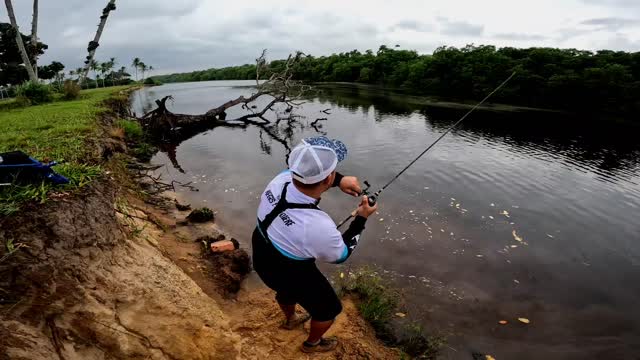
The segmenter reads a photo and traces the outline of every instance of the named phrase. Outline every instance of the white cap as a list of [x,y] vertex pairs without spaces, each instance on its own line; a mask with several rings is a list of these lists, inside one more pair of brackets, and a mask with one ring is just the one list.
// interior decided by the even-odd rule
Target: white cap
[[342,142],[335,140],[331,140],[324,137],[318,137],[305,139],[291,151],[288,161],[293,178],[305,184],[314,184],[320,182],[328,177],[336,168],[338,162],[346,157],[346,148]]

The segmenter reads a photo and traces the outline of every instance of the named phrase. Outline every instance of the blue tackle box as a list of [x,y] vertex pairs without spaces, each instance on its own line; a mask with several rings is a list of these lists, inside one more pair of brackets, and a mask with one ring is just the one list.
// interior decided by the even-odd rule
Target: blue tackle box
[[32,158],[26,154],[20,151],[14,151],[12,152],[0,153],[0,185],[10,185],[14,184],[21,185],[33,183],[38,183],[42,181],[48,181],[55,184],[66,184],[70,181],[65,177],[54,172],[51,167],[57,164],[57,162],[43,163]]

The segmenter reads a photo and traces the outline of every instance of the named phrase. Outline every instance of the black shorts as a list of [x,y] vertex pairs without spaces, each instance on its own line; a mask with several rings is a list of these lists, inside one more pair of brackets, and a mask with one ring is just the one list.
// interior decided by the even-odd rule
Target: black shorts
[[317,268],[314,260],[294,260],[284,256],[267,240],[261,234],[257,228],[253,234],[253,267],[265,284],[276,292],[276,299],[279,303],[289,305],[299,304],[311,315],[313,320],[320,321],[326,321],[333,320],[342,310],[342,305],[333,288],[326,278]]

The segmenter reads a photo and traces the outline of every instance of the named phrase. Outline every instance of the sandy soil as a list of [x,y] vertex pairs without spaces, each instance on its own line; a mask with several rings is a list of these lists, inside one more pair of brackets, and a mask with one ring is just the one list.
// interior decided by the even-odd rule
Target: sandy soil
[[[133,197],[120,194],[107,182],[87,188],[82,194],[64,196],[41,207],[1,221],[0,241],[12,240],[23,247],[0,264],[0,359],[297,359],[304,358],[331,359],[398,359],[396,350],[386,348],[376,339],[371,328],[360,318],[352,302],[345,299],[344,309],[332,331],[341,341],[339,348],[330,354],[308,356],[298,350],[308,331],[302,328],[290,331],[278,329],[282,319],[271,292],[262,286],[246,287],[237,293],[247,270],[242,267],[246,254],[242,249],[221,257],[203,256],[201,244],[195,241],[200,235],[218,236],[222,232],[213,224],[180,226],[175,223],[187,216],[168,206],[164,209],[150,206]],[[6,255],[3,247],[0,257]]]

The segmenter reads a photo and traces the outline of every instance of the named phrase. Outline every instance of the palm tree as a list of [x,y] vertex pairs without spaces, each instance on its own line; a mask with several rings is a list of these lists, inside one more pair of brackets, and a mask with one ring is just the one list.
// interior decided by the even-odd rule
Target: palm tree
[[138,72],[137,74],[138,69],[140,66],[141,62],[140,58],[137,57],[133,59],[132,66],[134,67],[135,71],[135,76],[137,82],[138,80]]
[[102,79],[103,87],[104,89],[105,85],[105,72],[106,74],[109,70],[109,63],[107,62],[104,62],[99,65],[100,70]]
[[80,82],[84,73],[84,71],[83,67],[77,67],[74,74],[78,76],[77,81]]
[[144,84],[145,76],[145,71],[149,70],[148,69],[147,65],[143,62],[141,62],[139,66],[142,73],[142,81]]
[[10,21],[12,26],[16,33],[16,42],[18,46],[21,57],[30,79],[33,82],[38,82],[37,76],[31,63],[28,55],[20,32],[17,23],[11,0],[5,0],[5,3]]
[[100,67],[99,66],[98,62],[93,59],[92,59],[89,64],[90,68],[94,73],[95,80],[96,84],[96,88],[98,88],[98,74],[97,74]]
[[127,67],[123,66],[117,71],[117,76],[120,83],[121,85],[123,78],[124,78],[131,75],[126,73],[126,68]]
[[[33,0],[33,7],[32,22],[31,41],[31,45],[34,50],[37,48],[37,34],[38,12],[38,0]],[[37,54],[36,50],[34,52],[33,66],[36,77],[38,77]]]
[[[89,54],[85,63],[86,64],[81,78],[84,79],[87,75],[90,67],[89,67],[91,60],[93,60],[96,50],[99,45],[100,38],[106,24],[106,21],[110,12],[111,11],[116,9],[115,0],[109,0],[109,2],[102,12],[102,16],[100,18],[100,22],[97,31],[93,40],[89,43],[88,48]],[[9,1],[11,0],[4,0]]]

